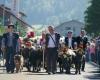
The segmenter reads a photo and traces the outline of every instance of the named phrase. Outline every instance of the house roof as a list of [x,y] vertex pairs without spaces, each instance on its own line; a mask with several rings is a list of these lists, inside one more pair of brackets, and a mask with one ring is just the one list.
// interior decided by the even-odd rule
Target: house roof
[[70,21],[69,21],[62,23],[59,25],[54,28],[56,28],[69,23],[74,23],[72,22],[77,23],[84,25],[85,24],[81,22],[76,20],[72,20]]
[[14,14],[12,13],[10,8],[6,7],[3,6],[5,5],[0,5],[0,8],[5,9],[5,11],[9,13],[17,19],[26,25],[27,25],[27,27],[33,28],[33,27],[23,20],[19,18]]

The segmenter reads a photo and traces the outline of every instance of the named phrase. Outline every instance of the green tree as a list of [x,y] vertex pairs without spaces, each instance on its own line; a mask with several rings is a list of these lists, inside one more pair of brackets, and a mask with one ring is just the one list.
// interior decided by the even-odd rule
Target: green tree
[[4,27],[0,25],[0,35],[2,35],[5,31]]
[[86,27],[85,28],[89,35],[90,33],[90,35],[94,34],[94,36],[98,36],[100,33],[100,0],[90,0],[90,4],[91,4],[87,9],[85,12],[85,23]]
[[16,20],[15,27],[16,25],[15,30],[19,32],[21,37],[24,37],[26,34],[26,28],[22,28],[24,27],[20,24],[22,23],[17,21]]
[[2,35],[5,31],[5,29],[2,22],[3,21],[1,15],[0,17],[0,35]]

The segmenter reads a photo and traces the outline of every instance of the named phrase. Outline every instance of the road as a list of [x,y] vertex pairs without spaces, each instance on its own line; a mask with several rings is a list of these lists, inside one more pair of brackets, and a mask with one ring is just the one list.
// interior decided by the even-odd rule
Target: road
[[97,72],[98,68],[95,66],[89,63],[86,63],[86,67],[85,72],[82,72],[80,76],[80,74],[76,75],[75,74],[74,75],[75,71],[73,68],[71,71],[72,74],[67,75],[69,74],[59,74],[59,73],[52,75],[48,75],[47,72],[46,74],[44,70],[42,70],[42,71],[38,73],[26,72],[26,71],[25,67],[24,69],[21,73],[7,74],[4,69],[4,72],[2,66],[0,69],[0,80],[100,80],[100,73]]

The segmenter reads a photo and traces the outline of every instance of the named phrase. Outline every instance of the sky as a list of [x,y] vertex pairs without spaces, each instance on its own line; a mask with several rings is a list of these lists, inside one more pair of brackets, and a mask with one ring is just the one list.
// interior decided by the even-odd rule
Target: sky
[[[88,1],[90,0],[20,0],[20,6],[19,6],[21,11],[23,11],[27,16],[26,20],[29,24],[34,25],[41,25],[39,24],[46,25],[59,25],[61,23],[66,22],[70,20],[74,20],[72,19],[77,20],[83,22],[84,22],[84,12],[88,6]],[[6,0],[6,5],[7,5],[11,7],[11,3],[10,1],[12,0]],[[4,1],[5,0],[0,0],[0,1]]]

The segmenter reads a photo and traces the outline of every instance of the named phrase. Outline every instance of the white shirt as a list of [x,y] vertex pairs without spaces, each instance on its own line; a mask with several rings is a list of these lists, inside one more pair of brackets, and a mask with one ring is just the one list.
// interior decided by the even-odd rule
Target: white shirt
[[72,49],[72,38],[68,38],[68,47],[70,48],[71,47]]
[[[49,36],[48,48],[54,48],[55,47],[55,43],[54,42],[55,41],[55,34],[51,35],[52,36],[52,38]],[[52,39],[53,38],[53,40]],[[54,40],[54,41],[53,41]]]

